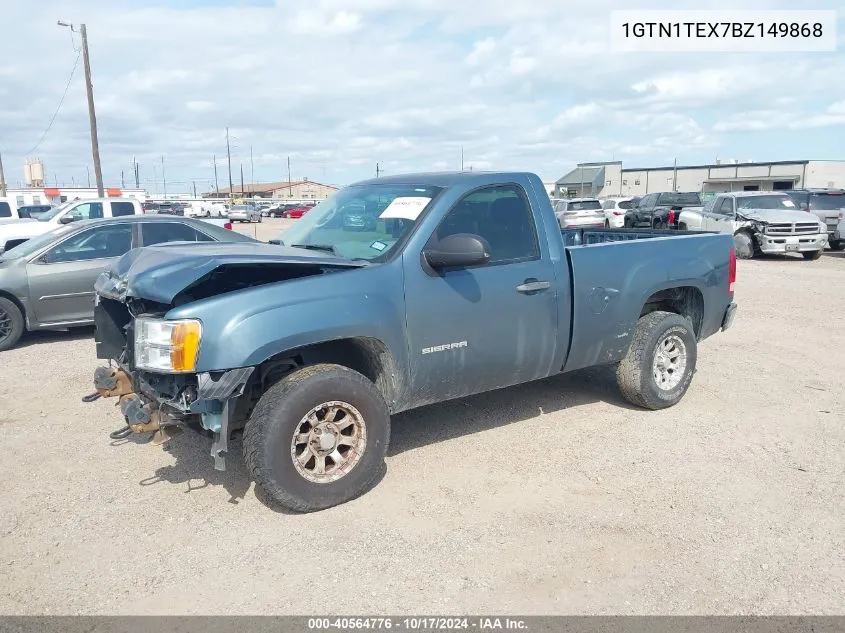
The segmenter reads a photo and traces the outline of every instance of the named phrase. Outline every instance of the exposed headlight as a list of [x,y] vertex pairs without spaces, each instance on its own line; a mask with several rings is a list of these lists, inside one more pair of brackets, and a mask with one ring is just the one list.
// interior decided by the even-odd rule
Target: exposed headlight
[[181,373],[194,371],[202,332],[201,322],[193,319],[177,320],[167,320],[140,318],[135,320],[135,366],[141,369],[167,373]]

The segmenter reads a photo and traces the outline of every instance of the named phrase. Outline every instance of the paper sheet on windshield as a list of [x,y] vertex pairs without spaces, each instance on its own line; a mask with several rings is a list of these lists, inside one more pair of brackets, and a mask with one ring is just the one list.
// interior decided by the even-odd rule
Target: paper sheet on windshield
[[430,202],[431,198],[427,197],[396,197],[379,216],[381,219],[399,218],[411,220],[416,220],[426,205]]

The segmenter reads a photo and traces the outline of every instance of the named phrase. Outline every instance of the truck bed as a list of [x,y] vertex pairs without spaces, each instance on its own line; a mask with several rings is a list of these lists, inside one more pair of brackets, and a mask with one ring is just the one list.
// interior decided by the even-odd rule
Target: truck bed
[[[639,229],[619,229],[597,230],[573,228],[562,230],[565,255],[568,264],[572,291],[570,322],[570,347],[564,366],[566,371],[616,362],[623,358],[629,346],[642,306],[653,300],[672,300],[692,303],[699,322],[694,324],[700,340],[717,332],[721,324],[722,310],[704,310],[704,305],[722,305],[726,300],[729,252],[733,245],[732,236],[706,231],[695,231]],[[667,295],[664,291],[671,288],[682,288],[682,294]],[[660,239],[662,243],[656,251],[649,239]]]
[[674,229],[594,229],[570,228],[561,230],[565,247],[597,244],[601,243],[633,240],[684,235],[694,235],[712,233],[708,231],[685,231]]

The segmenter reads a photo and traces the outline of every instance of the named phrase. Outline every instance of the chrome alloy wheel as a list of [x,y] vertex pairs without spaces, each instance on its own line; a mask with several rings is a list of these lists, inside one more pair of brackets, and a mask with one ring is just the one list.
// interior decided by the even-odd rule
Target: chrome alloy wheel
[[656,385],[662,390],[668,391],[674,388],[681,382],[687,367],[687,349],[682,339],[676,335],[669,335],[661,340],[657,345],[653,363],[653,375]]
[[350,472],[358,463],[366,448],[366,425],[363,417],[357,409],[349,403],[338,401],[330,401],[312,408],[301,420],[294,433],[291,444],[291,456],[296,470],[304,479],[316,483],[330,483],[338,480]]

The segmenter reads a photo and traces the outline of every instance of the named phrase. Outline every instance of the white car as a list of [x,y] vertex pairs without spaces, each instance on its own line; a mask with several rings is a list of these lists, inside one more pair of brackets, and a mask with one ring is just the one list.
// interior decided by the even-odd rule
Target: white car
[[605,220],[605,228],[620,228],[624,227],[625,211],[632,206],[633,197],[615,197],[604,200],[603,205]]
[[554,211],[561,228],[593,228],[605,226],[605,217],[601,202],[595,198],[570,198],[560,200],[555,204]]
[[26,241],[31,238],[48,232],[62,225],[81,220],[105,218],[134,215],[140,215],[144,213],[141,203],[131,198],[95,198],[69,201],[34,219],[14,219],[0,220],[0,253]]

